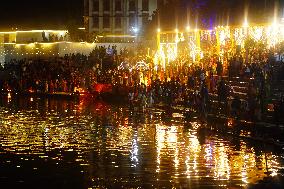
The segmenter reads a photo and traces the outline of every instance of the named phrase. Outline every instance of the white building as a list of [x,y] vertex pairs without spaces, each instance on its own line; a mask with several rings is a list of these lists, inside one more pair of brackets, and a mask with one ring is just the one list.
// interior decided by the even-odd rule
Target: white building
[[56,44],[58,47],[60,43],[65,44],[68,40],[68,30],[30,30],[28,31],[0,31],[0,63],[8,62],[12,59],[20,59],[37,56],[52,56],[59,55],[58,52],[59,51],[57,47],[55,48]]
[[133,35],[137,36],[142,31],[144,26],[152,19],[152,15],[157,8],[157,0],[84,0],[85,8],[85,27],[90,33],[94,32],[100,34],[106,35],[108,34],[129,35]]
[[122,50],[126,48],[130,50],[134,50],[138,45],[135,43],[104,43],[98,43],[76,42],[69,41],[69,35],[67,30],[31,30],[27,31],[0,31],[0,64],[8,63],[12,60],[33,59],[48,59],[52,57],[64,57],[67,53],[67,55],[80,53],[88,56],[96,47],[104,46],[106,47],[115,45],[118,53]]

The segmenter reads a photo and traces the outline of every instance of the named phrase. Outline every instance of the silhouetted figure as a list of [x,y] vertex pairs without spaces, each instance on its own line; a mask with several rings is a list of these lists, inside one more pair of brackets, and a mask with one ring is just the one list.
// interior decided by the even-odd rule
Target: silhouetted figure
[[51,34],[49,34],[49,42],[53,42],[54,40],[54,36]]
[[62,35],[61,35],[59,39],[59,41],[64,41],[64,39]]
[[240,112],[241,108],[241,101],[239,97],[237,95],[233,100],[231,106],[232,112],[232,116],[239,117]]
[[219,60],[217,63],[217,67],[216,68],[217,74],[218,76],[222,76],[223,71],[223,67],[221,62]]
[[221,102],[225,102],[223,103],[227,104],[227,94],[228,96],[227,88],[225,84],[225,81],[222,79],[224,78],[222,78],[218,86],[218,91],[217,89],[218,95],[219,106],[220,104],[221,106]]
[[46,35],[44,30],[42,33],[42,36],[43,42],[47,42],[47,40]]

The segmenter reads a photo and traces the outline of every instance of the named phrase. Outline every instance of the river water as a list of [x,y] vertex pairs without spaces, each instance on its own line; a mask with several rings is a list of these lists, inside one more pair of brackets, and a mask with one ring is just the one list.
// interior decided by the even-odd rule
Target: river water
[[81,101],[31,98],[2,98],[0,104],[0,185],[7,188],[22,187],[26,186],[30,188],[247,188],[251,184],[256,183],[269,175],[275,177],[281,176],[283,173],[284,155],[270,148],[265,148],[258,144],[251,144],[250,142],[228,136],[211,133],[204,137],[197,134],[197,130],[200,125],[199,120],[194,120],[189,124],[184,124],[181,115],[177,114],[169,120],[165,121],[161,115],[162,110],[153,109],[143,113],[131,110],[127,107],[111,105],[99,101],[79,100]]

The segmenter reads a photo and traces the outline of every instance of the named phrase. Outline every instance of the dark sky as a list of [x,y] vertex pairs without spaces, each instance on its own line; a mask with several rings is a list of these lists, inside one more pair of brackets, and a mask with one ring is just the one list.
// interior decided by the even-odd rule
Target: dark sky
[[83,0],[2,0],[0,7],[1,8],[0,15],[0,29],[11,29],[12,27],[16,27],[20,29],[41,29],[45,28],[56,29],[64,29],[65,26],[69,24],[77,25],[79,26],[84,24],[82,19],[83,13]]
[[[0,9],[1,7],[0,16],[0,30],[5,30],[17,27],[20,29],[65,29],[66,25],[71,25],[81,27],[83,26],[83,0],[1,0]],[[248,4],[251,14],[251,19],[261,16],[266,19],[270,17],[268,14],[273,6],[275,0],[166,0],[169,2],[173,1],[176,4],[180,4],[180,8],[178,12],[180,18],[185,16],[181,13],[188,7],[195,8],[200,16],[207,17],[211,17],[218,20],[222,17],[226,18],[226,14],[230,13],[232,19],[236,21],[242,20],[243,14],[244,4]],[[170,15],[167,8],[166,14],[170,17],[163,21],[168,22],[174,18],[173,13]],[[279,2],[283,2],[284,0],[279,0]],[[267,10],[263,8],[267,6]],[[194,14],[193,10],[192,14]]]
[[189,25],[193,25],[202,28],[212,28],[218,25],[224,25],[228,24],[233,25],[242,25],[244,21],[245,14],[245,10],[247,10],[247,18],[250,24],[257,23],[268,23],[273,21],[274,5],[276,1],[283,2],[284,0],[167,0],[168,3],[161,7],[160,12],[160,26],[166,28],[170,29],[176,27],[180,27],[184,28],[189,20]]

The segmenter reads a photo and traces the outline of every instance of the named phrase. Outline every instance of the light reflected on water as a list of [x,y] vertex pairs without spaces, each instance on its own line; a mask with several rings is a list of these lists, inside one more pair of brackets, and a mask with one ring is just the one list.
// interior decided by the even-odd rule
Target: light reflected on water
[[[114,187],[118,186],[133,187],[193,187],[202,188],[207,186],[224,187],[244,187],[251,183],[255,183],[268,175],[275,176],[279,174],[280,168],[283,172],[283,160],[278,154],[257,149],[245,141],[239,140],[234,140],[230,137],[222,136],[215,134],[200,136],[197,131],[200,126],[199,122],[192,122],[188,129],[182,122],[175,120],[171,123],[165,124],[161,122],[160,114],[154,111],[143,114],[138,114],[123,107],[110,106],[100,102],[80,102],[76,103],[72,101],[41,101],[35,98],[31,101],[21,100],[17,102],[5,101],[0,109],[1,120],[0,125],[1,155],[7,155],[7,159],[2,160],[0,165],[11,164],[22,167],[20,163],[10,160],[15,156],[32,163],[37,158],[55,161],[58,166],[65,163],[69,165],[82,167],[77,172],[83,174],[84,186],[93,187]],[[45,167],[29,167],[35,171],[39,171]]]

